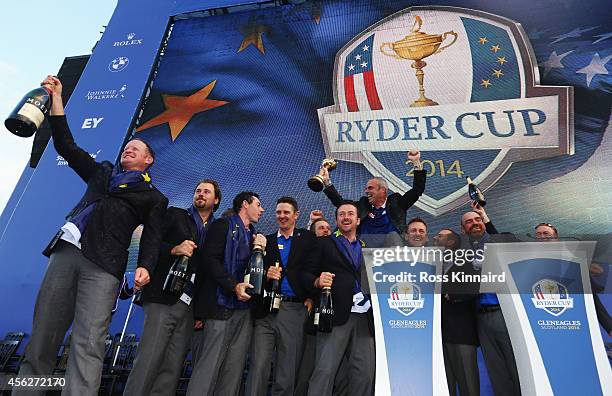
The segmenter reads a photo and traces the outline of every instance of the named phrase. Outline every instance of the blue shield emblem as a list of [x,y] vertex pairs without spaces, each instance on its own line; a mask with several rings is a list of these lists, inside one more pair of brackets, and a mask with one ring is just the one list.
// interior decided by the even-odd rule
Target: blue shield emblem
[[390,297],[388,300],[389,307],[396,310],[405,316],[409,316],[417,310],[423,308],[424,302],[422,296],[420,287],[412,283],[406,282],[398,283],[391,286],[390,291]]
[[515,162],[573,153],[572,87],[540,87],[536,59],[526,35],[519,24],[505,18],[478,11],[449,7],[411,7],[387,17],[371,26],[347,43],[336,55],[334,87],[335,105],[318,110],[326,156],[363,164],[372,175],[385,178],[393,191],[402,192],[409,190],[412,183],[412,170],[406,162],[406,151],[419,148],[428,178],[426,192],[415,205],[435,216],[451,211],[468,201],[465,177],[470,176],[484,191],[494,185]]
[[532,300],[536,308],[544,310],[554,316],[559,316],[568,309],[573,308],[573,298],[570,297],[566,286],[556,281],[548,279],[542,279],[533,285],[532,288],[533,295]]

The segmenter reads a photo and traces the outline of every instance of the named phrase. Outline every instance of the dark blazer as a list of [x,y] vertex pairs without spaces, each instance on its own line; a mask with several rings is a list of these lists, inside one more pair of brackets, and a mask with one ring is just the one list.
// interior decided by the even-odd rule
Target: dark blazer
[[[189,213],[184,209],[173,207],[169,207],[166,212],[162,230],[162,242],[160,247],[157,266],[152,274],[150,283],[143,288],[142,299],[143,302],[151,302],[171,305],[175,303],[179,300],[180,296],[163,291],[163,287],[168,273],[175,260],[178,256],[174,256],[170,253],[173,248],[186,240],[196,241],[197,235],[197,227],[195,222]],[[197,262],[199,249],[196,249],[193,256],[189,260],[188,271],[190,274],[195,272],[195,267]]]
[[229,224],[228,218],[221,218],[216,220],[209,226],[201,252],[200,261],[196,267],[196,276],[194,292],[194,316],[198,319],[227,319],[232,312],[224,307],[217,305],[217,288],[220,287],[224,293],[233,294],[235,285],[243,280],[235,280],[232,275],[227,272],[224,262],[225,249]]
[[467,274],[472,275],[481,272],[474,269],[470,263],[466,263],[462,266],[452,265],[447,272],[449,282],[445,282],[442,287],[441,321],[442,325],[442,338],[444,343],[474,345],[479,345],[476,320],[476,305],[479,287],[478,283],[453,282],[453,274]]
[[[333,326],[339,326],[344,324],[348,321],[353,303],[353,287],[356,279],[360,280],[363,292],[369,294],[369,289],[365,272],[365,263],[361,263],[361,271],[358,273],[353,266],[337,247],[331,236],[318,238],[320,249],[318,264],[311,272],[318,277],[321,272],[330,272],[335,274],[332,287],[332,298],[334,310]],[[373,319],[371,308],[366,315],[368,315],[371,333],[373,335]]]
[[[426,179],[426,172],[423,170],[414,170],[413,187],[402,195],[398,193],[393,193],[388,196],[386,204],[387,212],[398,231],[402,232],[406,225],[406,212],[419,198],[423,193],[425,189]],[[325,194],[335,207],[339,207],[344,200],[333,184],[324,189]],[[359,214],[362,222],[367,216],[372,208],[366,196],[362,196],[358,202]]]
[[[287,278],[292,289],[298,298],[303,301],[308,298],[312,298],[318,293],[314,287],[313,283],[316,278],[308,269],[312,268],[316,265],[318,244],[316,236],[312,232],[305,229],[294,229],[288,261],[285,267],[282,271],[283,278]],[[266,254],[264,260],[265,271],[277,261],[281,262],[280,254],[277,241],[277,232],[266,236],[267,241],[266,246]],[[261,318],[266,316],[268,312],[268,307],[264,306],[259,299],[254,306],[253,313],[255,318]],[[272,282],[268,281],[266,276],[265,281],[265,286],[266,290],[271,291]]]
[[[479,345],[477,329],[477,304],[479,293],[479,283],[475,282],[471,283],[465,282],[460,283],[452,282],[453,277],[453,273],[475,275],[482,271],[474,268],[471,262],[465,262],[462,266],[454,265],[446,272],[450,281],[443,284],[442,292],[441,317],[443,342],[453,344]],[[464,235],[461,242],[461,249],[473,249],[474,247],[468,237]],[[499,233],[491,221],[485,224],[485,229],[488,234],[494,235]]]
[[612,330],[612,318],[608,312],[605,306],[602,302],[600,298],[597,294],[593,293],[593,296],[596,314],[599,322],[604,329],[605,329],[606,333],[610,333]]
[[[87,185],[86,192],[79,202],[65,218],[69,221],[92,202],[98,202],[88,221],[87,227],[81,238],[81,249],[85,257],[116,277],[122,279],[127,264],[128,252],[133,232],[141,223],[145,226],[140,240],[138,266],[146,268],[151,274],[156,266],[161,238],[162,223],[168,202],[167,198],[150,183],[140,182],[115,192],[109,192],[108,187],[114,164],[107,161],[98,163],[84,150],[77,146],[69,129],[65,116],[51,116],[49,119],[52,132],[54,146],[56,150]],[[60,230],[43,253],[49,255],[61,235]]]

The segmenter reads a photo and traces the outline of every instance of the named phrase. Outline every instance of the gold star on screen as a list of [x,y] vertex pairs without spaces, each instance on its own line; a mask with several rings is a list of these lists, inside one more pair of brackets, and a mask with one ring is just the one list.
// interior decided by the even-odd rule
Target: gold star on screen
[[318,25],[320,22],[323,11],[323,5],[321,0],[317,1],[312,1],[304,2],[300,4],[295,4],[291,9],[288,14],[290,16],[299,15],[297,14],[306,13],[310,14],[311,19]]
[[265,50],[262,35],[268,31],[268,29],[265,25],[257,23],[254,21],[252,21],[244,28],[242,32],[244,36],[243,40],[238,48],[237,53],[240,53],[251,45],[252,45],[259,50],[261,54],[265,54]]
[[[504,74],[502,69],[493,69],[491,75],[497,78],[501,78]],[[501,47],[498,43],[490,46],[489,50],[495,54],[503,49]],[[492,85],[492,84],[490,79],[482,79],[480,85],[484,87],[485,89]],[[505,56],[497,56],[496,62],[503,66],[507,61]],[[484,37],[479,37],[478,42],[479,44],[484,45],[490,41],[486,36]]]
[[485,79],[483,79],[480,85],[481,85],[485,88],[488,88],[491,84],[489,79],[483,80]]
[[168,124],[172,141],[174,142],[194,115],[230,103],[226,101],[211,99],[207,99],[216,84],[216,79],[193,94],[186,96],[182,96],[166,94],[162,94],[165,110],[139,127],[137,128],[137,132],[159,125],[166,123]]

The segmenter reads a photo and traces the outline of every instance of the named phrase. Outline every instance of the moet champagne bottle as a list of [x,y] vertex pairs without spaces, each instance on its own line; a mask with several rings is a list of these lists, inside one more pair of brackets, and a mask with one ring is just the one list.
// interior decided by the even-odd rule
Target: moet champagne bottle
[[[281,292],[280,288],[281,280],[273,280],[272,283],[271,292],[269,298],[269,310],[271,313],[275,313],[279,311],[280,306],[281,302]],[[275,266],[277,268],[279,268],[279,263],[280,262],[276,261]]]
[[245,272],[244,283],[250,283],[254,288],[247,288],[245,292],[251,296],[260,297],[263,293],[264,268],[263,257],[263,249],[260,245],[255,245]]
[[163,290],[172,293],[176,295],[181,295],[183,292],[186,283],[188,279],[188,269],[189,257],[185,256],[178,256],[175,260],[170,269],[167,275],[166,279],[164,283]]
[[25,95],[10,114],[5,121],[5,127],[14,134],[21,137],[30,137],[37,131],[48,113],[51,106],[51,97],[50,92],[44,87],[38,87]]
[[486,206],[486,201],[484,195],[481,190],[480,190],[476,184],[474,184],[470,177],[466,177],[468,185],[468,193],[471,200],[472,200],[482,207]]
[[323,332],[332,332],[334,312],[331,290],[331,287],[324,287],[321,292],[319,306],[315,309],[314,320],[314,325],[318,331]]

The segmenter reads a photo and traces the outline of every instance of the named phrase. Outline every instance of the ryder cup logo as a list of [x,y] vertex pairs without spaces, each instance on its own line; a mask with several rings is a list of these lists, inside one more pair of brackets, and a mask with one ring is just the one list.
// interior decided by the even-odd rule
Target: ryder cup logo
[[572,98],[571,87],[540,87],[534,68],[537,62],[521,27],[508,19],[478,11],[448,7],[427,6],[405,9],[374,24],[352,39],[337,53],[335,58],[334,105],[318,110],[323,141],[327,157],[363,164],[373,176],[385,177],[393,191],[404,192],[411,188],[413,172],[405,163],[406,151],[416,148],[426,153],[424,165],[429,180],[426,192],[415,205],[437,217],[467,202],[465,176],[471,176],[480,187],[489,188],[501,178],[514,162],[556,156],[573,153]]
[[396,310],[405,316],[409,316],[417,310],[423,308],[424,300],[422,297],[420,287],[411,283],[406,282],[402,283],[397,283],[391,286],[390,291],[391,298],[388,299],[389,308]]
[[536,308],[545,310],[547,312],[555,316],[559,316],[568,309],[573,308],[573,298],[569,296],[567,288],[562,284],[556,281],[548,279],[543,279],[533,285],[532,289],[533,293],[532,300]]
[[123,70],[128,66],[129,62],[129,58],[125,57],[119,57],[114,59],[110,62],[108,66],[108,70],[112,72],[119,72]]

